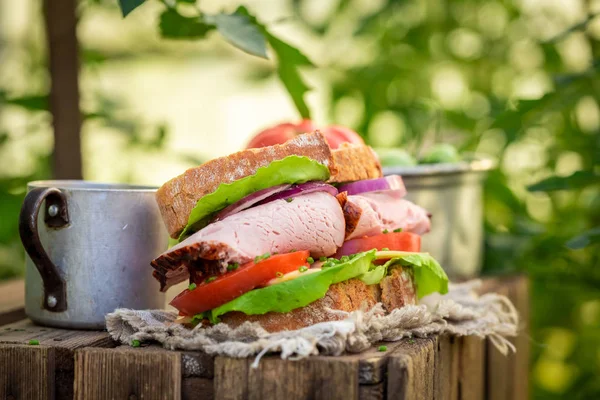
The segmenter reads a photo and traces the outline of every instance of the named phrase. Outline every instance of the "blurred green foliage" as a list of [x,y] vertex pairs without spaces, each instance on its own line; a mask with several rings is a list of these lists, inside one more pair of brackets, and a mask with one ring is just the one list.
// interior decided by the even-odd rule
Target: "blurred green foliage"
[[[464,153],[486,154],[498,160],[499,168],[490,174],[485,187],[485,274],[527,273],[531,278],[532,397],[537,398],[600,398],[600,42],[599,2],[585,1],[558,2],[530,1],[427,0],[381,1],[338,0],[328,2],[289,0],[294,23],[318,45],[309,53],[330,85],[330,120],[356,129],[374,146],[382,148],[403,147],[414,157],[422,157],[435,142],[452,143]],[[262,79],[277,73],[302,116],[310,115],[303,96],[309,89],[297,67],[313,65],[303,53],[272,35],[243,7],[231,13],[204,15],[193,1],[166,2],[156,27],[167,38],[202,38],[214,30],[235,46],[254,55],[264,56],[267,43],[277,58],[277,67],[249,66],[248,78]],[[35,173],[21,174],[0,167],[0,278],[21,270],[15,219],[27,180],[49,177],[49,153],[37,153]],[[128,137],[128,146],[149,150],[162,147],[168,130],[164,125],[155,126],[120,114],[116,98],[98,94],[97,109],[85,112],[86,121],[98,119]],[[29,134],[48,129],[45,84],[37,85],[25,96],[13,97],[0,81],[0,107],[23,107],[32,118],[23,131]],[[111,56],[97,50],[83,48],[83,70],[107,61]],[[37,76],[45,61],[31,51],[31,58],[23,63]],[[0,128],[0,152],[19,137]],[[143,0],[120,0],[124,15],[142,4]],[[114,1],[95,0],[90,2],[115,7]]]
[[[369,12],[357,12],[355,1],[341,0],[316,24],[305,1],[293,1],[298,16],[329,51],[324,67],[332,80],[331,119],[352,126],[376,146],[403,147],[418,155],[432,143],[440,140],[455,145],[465,152],[483,153],[498,159],[500,168],[490,174],[485,187],[485,209],[486,247],[484,272],[498,274],[525,272],[532,278],[532,394],[534,398],[600,398],[600,172],[600,43],[599,20],[589,2],[572,2],[556,9],[548,2],[474,1],[384,1]],[[340,37],[339,31],[352,32],[352,38]],[[580,12],[568,13],[579,7]]]

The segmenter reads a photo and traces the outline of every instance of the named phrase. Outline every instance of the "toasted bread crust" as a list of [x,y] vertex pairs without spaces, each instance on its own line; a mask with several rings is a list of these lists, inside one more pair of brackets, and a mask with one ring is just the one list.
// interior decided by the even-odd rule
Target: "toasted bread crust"
[[369,179],[379,178],[383,176],[380,162],[375,152],[371,147],[363,145],[354,145],[347,143],[343,143],[339,148],[332,151],[333,161],[338,172],[333,173],[329,181],[333,183],[338,183]]
[[313,133],[300,135],[283,144],[267,147],[244,150],[227,156],[214,159],[194,168],[189,169],[179,176],[172,179],[159,188],[156,194],[156,199],[168,232],[172,238],[177,238],[187,224],[189,215],[199,199],[204,196],[215,191],[221,183],[229,183],[253,174],[261,167],[265,166],[276,160],[282,159],[290,155],[306,156],[319,162],[329,167],[332,174],[337,173],[333,162],[331,151],[324,137],[319,131]]
[[287,313],[280,313],[270,312],[263,315],[246,315],[240,312],[230,312],[220,317],[222,321],[232,327],[240,326],[244,321],[258,322],[266,330],[270,332],[298,329],[318,323],[323,322],[343,319],[345,317],[327,311],[327,309],[338,310],[349,312],[361,309],[368,310],[378,302],[382,302],[387,311],[410,304],[416,304],[416,293],[412,279],[406,282],[407,273],[400,268],[396,268],[377,285],[368,285],[357,279],[353,279],[332,285],[324,297],[304,307],[293,310]]

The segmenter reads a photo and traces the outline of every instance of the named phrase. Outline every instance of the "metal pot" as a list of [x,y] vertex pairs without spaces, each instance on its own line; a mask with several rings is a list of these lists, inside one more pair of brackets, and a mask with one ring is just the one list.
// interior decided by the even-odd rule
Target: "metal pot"
[[420,165],[408,167],[383,167],[384,175],[398,174],[402,176],[407,189],[407,199],[427,209],[432,215],[432,230],[422,237],[422,250],[428,252],[438,260],[451,279],[456,280],[472,278],[478,275],[481,269],[483,254],[483,183],[488,171],[494,167],[492,160],[482,159],[477,161],[442,164]]
[[103,329],[105,315],[121,307],[140,309],[164,308],[164,294],[159,293],[159,285],[151,276],[150,261],[167,248],[168,236],[154,198],[156,188],[137,186],[93,183],[82,181],[58,181],[30,181],[27,194],[21,210],[19,225],[21,239],[28,256],[26,260],[26,314],[36,323],[57,327],[87,329]]

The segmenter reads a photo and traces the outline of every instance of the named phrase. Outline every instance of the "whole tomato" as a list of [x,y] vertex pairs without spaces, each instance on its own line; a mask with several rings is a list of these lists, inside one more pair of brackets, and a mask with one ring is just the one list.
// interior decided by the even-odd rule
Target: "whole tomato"
[[312,132],[318,129],[325,137],[329,145],[332,149],[336,149],[343,143],[347,142],[355,144],[364,144],[363,140],[357,133],[350,129],[342,126],[338,126],[334,125],[325,127],[316,127],[313,121],[305,119],[297,123],[282,123],[272,127],[265,129],[257,134],[251,139],[246,148],[254,148],[270,146],[283,143],[291,139],[300,134]]

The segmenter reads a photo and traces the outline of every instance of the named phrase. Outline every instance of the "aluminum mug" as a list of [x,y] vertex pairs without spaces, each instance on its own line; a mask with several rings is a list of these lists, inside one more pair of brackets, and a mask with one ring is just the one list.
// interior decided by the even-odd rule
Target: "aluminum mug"
[[19,228],[22,243],[27,253],[25,283],[26,294],[25,309],[27,316],[36,323],[56,327],[82,329],[103,329],[105,325],[105,315],[118,308],[149,309],[164,308],[165,299],[151,273],[150,261],[168,247],[168,236],[154,197],[157,188],[116,184],[105,184],[71,180],[31,181],[20,213]]
[[452,280],[470,279],[479,275],[482,266],[484,238],[483,219],[483,184],[489,170],[495,167],[495,163],[490,159],[477,159],[473,161],[445,164],[420,165],[409,167],[384,167],[384,175],[401,174],[407,190],[407,199],[423,207],[432,214],[431,231],[422,237],[422,250],[431,253],[440,263]]

